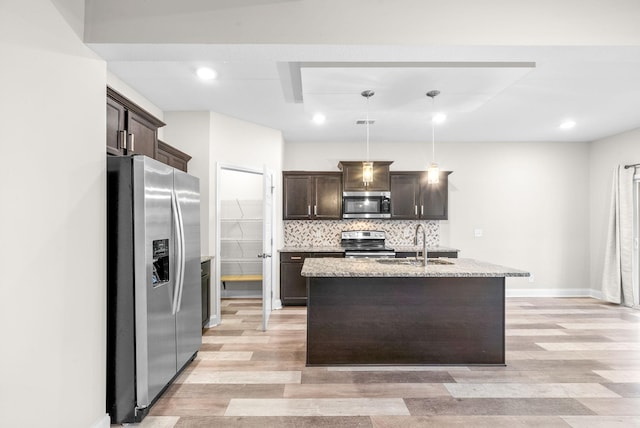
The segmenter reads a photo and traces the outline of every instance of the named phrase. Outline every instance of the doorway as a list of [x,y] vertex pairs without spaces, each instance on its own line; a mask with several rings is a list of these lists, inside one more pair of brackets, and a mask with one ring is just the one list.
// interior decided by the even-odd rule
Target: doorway
[[238,166],[217,164],[216,187],[216,232],[215,283],[212,301],[212,318],[219,324],[222,318],[220,302],[222,298],[262,298],[262,329],[266,330],[272,306],[272,288],[271,273],[273,269],[272,249],[273,245],[273,174],[266,169],[260,170]]

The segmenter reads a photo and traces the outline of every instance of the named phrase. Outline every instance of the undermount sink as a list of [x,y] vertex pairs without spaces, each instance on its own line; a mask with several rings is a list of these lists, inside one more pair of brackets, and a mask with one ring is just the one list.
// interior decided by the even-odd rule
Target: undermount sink
[[420,265],[423,263],[420,261],[418,261],[414,259],[402,258],[387,258],[385,259],[376,259],[377,262],[382,264],[397,265]]
[[[398,265],[418,266],[422,266],[422,260],[417,260],[409,258],[389,258],[385,259],[377,259],[376,261],[381,264]],[[428,258],[428,264],[441,265],[450,265],[455,264],[451,261],[440,258]]]

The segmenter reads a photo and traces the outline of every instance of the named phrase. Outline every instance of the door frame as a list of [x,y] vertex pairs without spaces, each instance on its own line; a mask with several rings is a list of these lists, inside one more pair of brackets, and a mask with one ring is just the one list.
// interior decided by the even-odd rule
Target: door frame
[[633,307],[640,310],[640,172],[636,169],[633,179],[633,231],[633,250],[632,265],[633,273],[632,277],[633,299]]
[[[221,228],[221,224],[220,220],[221,214],[221,202],[220,198],[221,182],[221,172],[224,170],[247,173],[261,176],[264,184],[264,175],[267,171],[271,173],[265,166],[261,169],[224,163],[216,162],[216,173],[215,230],[215,271],[213,277],[215,281],[215,297],[211,301],[212,305],[210,319],[208,327],[212,327],[221,324],[221,301],[220,260],[221,242],[220,238]],[[270,287],[271,289],[271,307],[267,309],[271,312],[274,308],[273,289],[273,276],[272,274]],[[272,203],[272,228],[275,228],[275,203]],[[270,258],[272,272],[276,270],[275,261],[276,257]],[[270,253],[274,254],[275,240],[271,241],[271,249]],[[272,236],[275,236],[275,230],[272,230]],[[264,294],[264,280],[262,287]]]

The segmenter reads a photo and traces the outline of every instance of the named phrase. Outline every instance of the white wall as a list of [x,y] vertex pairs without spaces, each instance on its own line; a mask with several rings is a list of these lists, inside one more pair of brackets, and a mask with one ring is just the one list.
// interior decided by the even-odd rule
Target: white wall
[[76,33],[81,40],[83,39],[84,31],[85,5],[85,0],[51,0],[52,4],[56,7],[67,23]]
[[106,64],[85,47],[51,2],[47,0],[4,0],[0,6],[0,117],[2,122],[0,184],[0,273],[0,336],[3,342],[0,357],[0,427],[89,427],[107,423],[105,410],[106,228],[105,98]]
[[[449,177],[449,220],[440,222],[441,245],[459,248],[461,257],[477,258],[526,270],[534,273],[534,282],[519,278],[507,279],[510,293],[557,295],[588,294],[589,227],[588,218],[589,145],[585,143],[442,143],[436,145],[436,156],[441,168],[454,171]],[[283,167],[287,170],[337,170],[338,160],[361,160],[365,152],[363,144],[321,143],[286,143]],[[373,143],[370,149],[372,160],[394,160],[390,170],[421,170],[431,160],[431,144],[397,143]],[[482,229],[484,236],[476,239],[473,231],[477,228]]]
[[[274,219],[276,230],[274,238],[275,248],[281,247],[283,242],[282,207],[282,186],[281,175],[284,143],[280,131],[268,128],[212,112],[211,117],[211,142],[212,148],[210,162],[212,166],[217,163],[229,166],[245,167],[260,170],[266,165],[273,172],[275,188],[273,201],[275,210]],[[279,300],[279,260],[275,253],[272,258],[272,282],[276,304]],[[211,181],[211,188],[216,189],[216,178],[214,174]],[[214,243],[216,237],[212,236]],[[211,199],[215,202],[215,196]]]
[[215,167],[210,166],[210,112],[164,112],[165,120],[167,124],[164,130],[164,141],[193,157],[188,164],[188,173],[200,179],[200,194],[201,206],[200,210],[201,250],[203,255],[212,255],[216,246],[210,246],[210,231],[215,229],[212,225],[215,205],[215,200],[211,201],[211,190],[210,186],[211,176],[215,174]]
[[640,163],[640,129],[627,132],[591,143],[590,160],[590,249],[590,284],[596,295],[601,292],[601,284],[604,260],[604,250],[606,238],[611,196],[613,171],[615,166],[619,164],[631,164]]
[[[495,143],[447,145],[441,158],[442,166],[455,171],[451,176],[449,221],[441,227],[441,236],[454,246],[461,246],[463,256],[487,260],[524,269],[533,273],[533,284],[527,279],[514,278],[507,281],[510,290],[531,289],[523,294],[568,295],[588,294],[588,275],[589,227],[587,210],[588,202],[588,143]],[[483,229],[483,238],[474,238],[475,228]]]
[[[283,242],[282,213],[282,199],[281,178],[283,149],[284,145],[281,132],[212,112],[165,112],[166,127],[165,134],[167,142],[194,157],[189,164],[189,172],[201,179],[201,231],[203,254],[215,255],[216,241],[215,231],[216,217],[216,168],[218,164],[262,170],[265,164],[274,174],[276,188],[274,194],[276,233],[274,239],[276,248],[281,247]],[[279,300],[279,279],[278,258],[273,256],[273,279],[275,298]],[[212,309],[215,304],[212,300]]]
[[[212,112],[211,117],[211,140],[212,149],[210,153],[210,163],[213,167],[217,163],[229,165],[260,169],[265,165],[273,172],[275,185],[274,198],[276,229],[276,248],[282,246],[283,240],[282,222],[277,220],[282,219],[282,182],[281,178],[284,144],[280,131],[247,122]],[[216,189],[215,175],[212,175],[210,184],[212,189]],[[278,284],[279,278],[274,276],[274,284]],[[275,275],[279,269],[274,269]],[[274,288],[279,290],[279,286]]]
[[[188,164],[189,173],[200,178],[201,182],[202,248],[208,248],[208,254],[213,255],[215,248],[215,215],[216,163],[262,170],[264,164],[272,170],[276,179],[276,188],[274,198],[277,214],[281,218],[281,178],[283,150],[284,145],[280,131],[264,127],[213,112],[165,112],[165,121],[167,125],[165,131],[166,142],[194,157]],[[277,233],[281,238],[282,232],[280,227]]]

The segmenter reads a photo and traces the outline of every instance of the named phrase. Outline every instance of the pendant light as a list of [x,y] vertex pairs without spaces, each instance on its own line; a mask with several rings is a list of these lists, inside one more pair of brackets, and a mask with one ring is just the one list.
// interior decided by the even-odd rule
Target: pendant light
[[363,182],[365,187],[369,185],[373,180],[373,163],[369,159],[369,127],[370,123],[369,116],[369,98],[373,96],[376,93],[372,90],[366,90],[361,93],[362,96],[366,98],[367,107],[366,112],[366,161],[363,162],[363,168],[362,172]]
[[[432,161],[430,165],[427,170],[427,182],[430,184],[435,184],[439,183],[440,170],[437,163],[435,161],[435,125],[436,121],[435,106],[435,97],[441,93],[437,90],[433,90],[426,93],[426,95],[432,99],[432,113],[431,117],[432,137]],[[444,121],[444,116],[441,116],[439,122]]]

